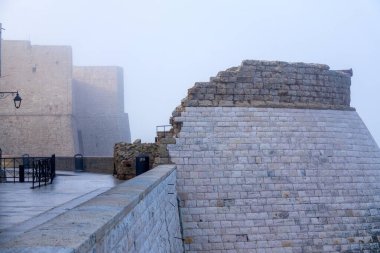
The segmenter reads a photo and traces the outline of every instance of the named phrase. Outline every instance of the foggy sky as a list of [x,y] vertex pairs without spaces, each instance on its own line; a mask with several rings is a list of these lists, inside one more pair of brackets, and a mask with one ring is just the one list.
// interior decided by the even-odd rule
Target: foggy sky
[[351,106],[355,107],[378,143],[380,143],[380,80],[380,1],[374,0],[314,0],[267,0],[263,1],[245,0],[144,0],[137,1],[123,0],[67,0],[63,1],[45,0],[0,0],[0,21],[5,29],[3,39],[16,40],[30,40],[33,45],[72,45],[74,65],[90,66],[99,65],[121,66],[124,70],[125,94],[125,110],[129,115],[132,140],[139,138],[146,142],[154,142],[155,126],[167,124],[172,112],[196,81],[208,81],[210,76],[215,76],[217,72],[233,66],[238,66],[244,59],[271,60],[327,64],[332,69],[343,69],[354,68],[351,89]]

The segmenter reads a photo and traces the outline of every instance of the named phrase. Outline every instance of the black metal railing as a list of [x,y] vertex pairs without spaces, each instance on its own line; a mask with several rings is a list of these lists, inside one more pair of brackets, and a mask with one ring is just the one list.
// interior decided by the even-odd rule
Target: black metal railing
[[4,158],[0,158],[0,169],[1,173],[0,178],[1,176],[1,182],[14,182],[12,183],[21,182],[29,182],[33,181],[31,176],[32,172],[28,166],[24,166],[24,174],[25,175],[20,177],[20,166],[23,166],[23,158],[21,157],[8,157]]
[[47,158],[33,161],[32,186],[32,188],[40,187],[42,185],[46,185],[53,182],[55,175],[55,156],[54,154],[51,158]]
[[46,185],[53,182],[55,175],[55,154],[50,157],[29,157],[28,155],[24,155],[21,157],[14,157],[0,158],[0,182],[5,183],[28,182],[32,182],[32,188],[40,187],[42,185]]

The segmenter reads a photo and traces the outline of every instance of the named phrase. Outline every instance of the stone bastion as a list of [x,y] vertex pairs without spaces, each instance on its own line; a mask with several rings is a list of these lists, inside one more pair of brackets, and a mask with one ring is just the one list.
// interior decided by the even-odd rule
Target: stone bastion
[[258,61],[244,61],[241,66],[223,71],[206,83],[196,83],[181,104],[173,113],[171,120],[175,142],[166,142],[172,165],[161,165],[61,214],[45,223],[0,243],[0,251],[9,253],[22,252],[187,252],[195,253],[286,252],[304,253],[309,252],[380,252],[380,150],[358,114],[350,105],[350,79],[352,71],[332,71],[327,65]]
[[380,252],[380,154],[378,146],[355,110],[350,107],[350,90],[352,70],[330,70],[328,65],[245,60],[240,66],[220,72],[208,82],[197,83],[188,91],[188,95],[173,113],[171,120],[176,137],[176,144],[167,145],[171,159],[177,166],[177,189],[180,201],[184,240],[186,252]]

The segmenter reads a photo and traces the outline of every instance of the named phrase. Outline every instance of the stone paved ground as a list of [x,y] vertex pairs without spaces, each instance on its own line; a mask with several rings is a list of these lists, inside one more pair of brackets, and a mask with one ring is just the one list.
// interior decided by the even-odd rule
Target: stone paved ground
[[30,189],[31,183],[0,183],[0,244],[11,237],[19,234],[47,221],[66,211],[96,196],[123,181],[118,180],[109,175],[83,172],[79,173],[58,171],[56,179],[55,177],[53,184],[34,189]]

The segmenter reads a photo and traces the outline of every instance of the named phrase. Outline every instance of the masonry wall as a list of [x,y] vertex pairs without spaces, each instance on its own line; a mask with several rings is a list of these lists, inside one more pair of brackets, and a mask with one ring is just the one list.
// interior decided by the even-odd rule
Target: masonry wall
[[1,100],[0,113],[1,120],[0,129],[0,144],[4,155],[21,155],[27,153],[31,155],[50,155],[52,151],[59,155],[72,155],[77,148],[75,144],[76,135],[75,124],[71,116],[72,110],[72,100],[71,77],[72,67],[71,48],[66,46],[33,46],[27,41],[2,41],[2,76],[0,80],[1,91],[19,91],[23,100],[19,109],[14,108],[12,96]]
[[79,139],[79,152],[87,156],[113,156],[113,147],[116,142],[130,142],[130,134],[128,114],[124,112],[124,89],[123,72],[120,67],[74,67],[73,73],[74,83],[73,81],[74,114],[77,122]]
[[214,250],[221,252],[255,252],[260,249],[266,249],[272,252],[343,252],[347,250],[372,249],[379,249],[378,241],[380,225],[380,153],[376,144],[356,112],[293,109],[221,108],[199,108],[187,108],[179,119],[183,124],[177,144],[169,148],[172,159],[178,166],[178,192],[183,204],[182,212],[185,238],[190,237],[192,242],[186,245],[187,252],[208,252]]
[[113,153],[113,148],[114,144],[121,141],[130,142],[129,119],[127,113],[116,115],[98,115],[100,116],[92,115],[80,117],[74,117],[77,119],[78,133],[79,153],[80,153],[86,156],[107,156],[111,157]]
[[76,252],[80,253],[101,252],[142,252],[162,253],[171,252],[183,252],[179,221],[176,188],[175,190],[176,171],[174,165],[162,165],[139,176],[117,186],[102,194],[23,234],[5,243],[0,245],[0,251],[6,253],[25,251],[26,252],[44,252],[48,253],[63,252]]
[[[175,139],[169,136],[161,138],[154,143],[141,143],[141,141],[136,141],[133,143],[127,143],[123,142],[115,144],[114,149],[114,157],[113,155],[116,177],[122,180],[127,180],[136,176],[137,170],[136,165],[137,167],[136,161],[137,157],[142,156],[147,156],[149,160],[148,169],[152,169],[157,166],[161,164],[172,164],[169,157],[169,153],[167,149],[167,144],[171,143],[175,143]],[[139,170],[142,168],[140,166]]]
[[[4,40],[2,43],[2,66],[1,89],[8,91],[18,90],[23,98],[22,105],[18,110],[14,109],[12,113],[20,115],[26,114],[41,115],[54,115],[71,114],[72,110],[72,93],[71,86],[72,58],[71,47],[65,46],[41,46],[31,45],[29,41],[12,41]],[[15,107],[11,98],[10,101],[1,100],[0,112],[5,114]]]
[[244,60],[240,66],[230,68],[224,71],[219,72],[216,77],[211,77],[209,82],[198,82],[188,91],[188,95],[183,102],[183,106],[231,106],[254,107],[274,107],[307,108],[341,109],[349,107],[350,103],[350,89],[352,70],[330,70],[329,66],[321,64],[291,63],[276,61],[266,61]]
[[[304,108],[307,104],[275,101],[275,97],[260,97],[258,106],[255,100],[247,100],[245,96],[235,96],[236,92],[246,92],[237,88],[240,82],[236,79],[224,85],[223,98],[216,96],[196,101],[195,97],[201,97],[205,88],[207,95],[218,91],[213,80],[199,89],[195,87],[189,90],[189,95],[173,114],[172,123],[177,134],[176,144],[168,145],[170,156],[177,166],[177,189],[180,200],[186,252],[379,252],[380,245],[380,150],[358,115],[349,105],[349,99],[337,100],[318,97],[309,106],[316,109]],[[329,83],[332,90],[339,90],[342,86],[342,93],[349,94],[349,74],[338,71],[342,78]],[[269,65],[273,68],[289,65],[290,69],[295,64],[255,61],[258,66]],[[255,78],[257,73],[253,70],[248,74],[253,77],[245,85],[252,87],[256,86]],[[287,80],[280,76],[273,82],[281,86],[287,86]],[[312,71],[318,65],[296,64]],[[309,86],[308,82],[300,80],[299,90]],[[246,63],[234,69],[239,76]],[[228,86],[235,90],[232,96],[226,96]],[[299,94],[299,100],[307,98],[309,93]],[[199,102],[207,100],[208,106],[201,106]],[[260,89],[253,94],[260,94]]]
[[71,47],[67,46],[41,46],[31,45],[29,41],[2,41],[2,76],[0,80],[1,91],[18,91],[23,100],[19,109],[14,108],[12,96],[0,100],[0,147],[3,151],[3,155],[16,156],[27,154],[34,156],[50,156],[53,152],[58,156],[72,156],[77,153],[81,153],[87,156],[112,156],[114,143],[123,141],[130,142],[130,134],[128,114],[124,112],[123,70],[118,67],[73,67]]
[[24,154],[28,154],[31,156],[42,156],[40,155],[50,156],[55,153],[57,155],[63,156],[65,155],[70,156],[77,152],[75,151],[76,143],[73,136],[73,127],[74,121],[71,115],[39,115],[41,116],[24,115],[10,116],[0,115],[0,143],[3,155],[20,156]]

